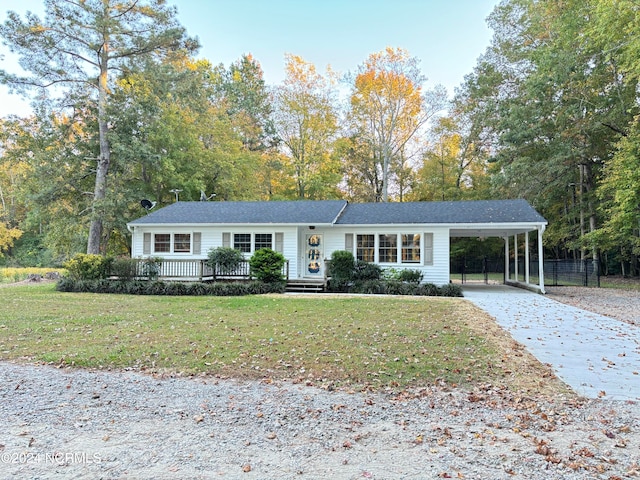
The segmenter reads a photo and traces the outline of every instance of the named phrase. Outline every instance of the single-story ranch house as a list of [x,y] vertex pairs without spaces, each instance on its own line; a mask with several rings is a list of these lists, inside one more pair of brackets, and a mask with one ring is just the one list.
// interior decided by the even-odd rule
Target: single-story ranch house
[[[172,260],[205,260],[210,249],[223,246],[239,249],[248,257],[256,250],[267,247],[282,253],[288,261],[288,276],[289,280],[320,279],[325,278],[325,262],[335,250],[351,251],[355,258],[385,267],[419,269],[425,274],[423,281],[441,285],[450,282],[449,259],[450,237],[502,237],[505,241],[505,264],[509,266],[510,246],[517,256],[523,253],[526,259],[524,275],[515,273],[515,281],[544,293],[542,237],[547,221],[523,199],[510,200],[386,203],[351,203],[342,200],[302,201],[261,201],[251,202],[221,201],[177,202],[130,222],[127,226],[132,235],[132,257],[162,257],[166,263]],[[529,284],[529,234],[536,231],[540,276],[536,285]],[[518,252],[518,237],[526,233],[524,252]]]

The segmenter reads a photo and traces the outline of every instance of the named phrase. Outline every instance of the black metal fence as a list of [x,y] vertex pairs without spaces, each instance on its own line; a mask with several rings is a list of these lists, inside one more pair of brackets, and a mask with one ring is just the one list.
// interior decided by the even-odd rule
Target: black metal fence
[[[600,271],[592,260],[544,260],[544,281],[546,286],[600,286]],[[461,259],[452,260],[450,264],[450,270],[451,280],[463,283],[504,283],[505,279],[504,268],[505,262],[503,257],[483,257],[485,258]],[[509,262],[509,278],[524,282],[526,273],[524,258],[518,260],[517,279],[514,259]],[[529,260],[529,281],[534,284],[539,282],[539,263],[537,258]]]
[[545,285],[550,286],[600,286],[600,270],[597,263],[590,259],[585,260],[544,260]]
[[474,257],[470,258],[453,259],[450,263],[450,275],[453,280],[457,280],[463,283],[504,283],[504,257],[496,258],[486,256],[481,258]]

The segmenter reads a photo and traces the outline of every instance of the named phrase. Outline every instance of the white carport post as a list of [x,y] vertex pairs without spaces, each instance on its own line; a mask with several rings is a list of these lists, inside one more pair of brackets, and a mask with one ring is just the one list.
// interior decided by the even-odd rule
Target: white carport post
[[519,281],[518,264],[519,256],[517,240],[518,240],[518,235],[516,234],[518,233],[514,234],[514,281],[517,282]]
[[542,236],[546,226],[542,225],[537,228],[538,236],[538,248],[539,268],[538,266],[539,274],[539,284],[540,292],[544,294],[545,293],[544,278],[544,268],[543,247]]
[[528,284],[530,283],[530,279],[529,258],[530,253],[529,250],[529,232],[526,232],[525,235],[525,283]]
[[510,280],[509,261],[509,237],[507,236],[503,237],[505,245],[505,263],[504,267],[505,277],[505,283]]

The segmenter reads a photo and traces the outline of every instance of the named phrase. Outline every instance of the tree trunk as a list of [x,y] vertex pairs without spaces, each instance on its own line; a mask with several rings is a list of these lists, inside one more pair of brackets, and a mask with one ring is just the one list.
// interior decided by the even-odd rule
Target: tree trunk
[[382,177],[383,175],[382,182],[382,202],[388,202],[388,177],[389,167],[390,163],[389,146],[385,144],[383,151],[383,168]]
[[108,137],[108,126],[106,108],[107,101],[108,45],[105,41],[101,54],[101,64],[100,75],[98,81],[98,109],[99,143],[100,152],[97,165],[94,192],[92,206],[91,221],[87,249],[87,254],[100,254],[103,225],[102,220],[102,204],[106,197],[106,192],[108,173],[110,165],[110,147]]

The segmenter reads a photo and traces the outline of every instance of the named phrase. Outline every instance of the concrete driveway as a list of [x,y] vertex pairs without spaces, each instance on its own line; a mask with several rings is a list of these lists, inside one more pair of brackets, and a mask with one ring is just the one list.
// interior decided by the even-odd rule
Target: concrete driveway
[[586,397],[622,400],[640,400],[640,328],[614,319],[557,302],[541,295],[513,287],[464,285],[463,289],[464,297],[495,318],[498,323],[542,362],[551,365],[558,377],[574,389],[577,393]]

